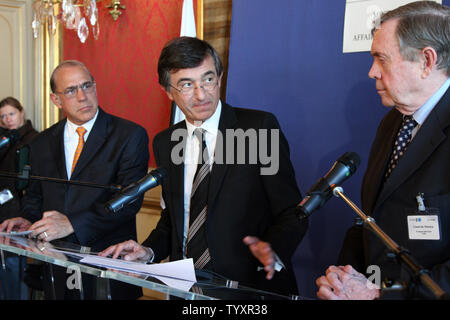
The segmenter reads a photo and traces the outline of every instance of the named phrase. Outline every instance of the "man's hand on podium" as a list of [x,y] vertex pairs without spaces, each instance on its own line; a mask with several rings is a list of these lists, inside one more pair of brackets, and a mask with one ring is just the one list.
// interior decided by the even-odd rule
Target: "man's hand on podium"
[[103,251],[99,253],[99,256],[103,256],[105,257],[110,256],[114,259],[120,257],[127,261],[133,261],[137,260],[147,262],[153,258],[153,254],[150,249],[143,246],[133,240],[129,240],[109,247]]
[[13,231],[19,232],[26,231],[28,230],[31,225],[31,222],[30,222],[26,219],[19,217],[15,217],[17,218],[13,218],[5,220],[1,225],[0,223],[0,232],[5,232],[9,233]]
[[62,238],[67,236],[74,232],[74,230],[67,216],[57,211],[47,211],[43,213],[43,218],[32,225],[28,230],[32,230],[31,236],[36,237],[43,241],[50,241],[56,239]]

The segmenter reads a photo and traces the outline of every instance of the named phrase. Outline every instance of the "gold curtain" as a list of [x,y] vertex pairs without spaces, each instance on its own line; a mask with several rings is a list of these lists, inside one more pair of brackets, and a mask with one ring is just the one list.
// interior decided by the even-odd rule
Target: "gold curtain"
[[221,94],[222,100],[225,100],[228,65],[229,44],[230,36],[231,17],[232,9],[232,0],[203,0],[203,39],[207,41],[216,49],[222,60],[224,68],[224,74],[222,82],[222,90]]

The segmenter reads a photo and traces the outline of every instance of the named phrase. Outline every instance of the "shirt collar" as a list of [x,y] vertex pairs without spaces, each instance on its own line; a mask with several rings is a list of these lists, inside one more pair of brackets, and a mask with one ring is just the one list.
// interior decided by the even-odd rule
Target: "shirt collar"
[[414,120],[419,124],[419,126],[423,124],[430,113],[437,104],[448,89],[450,85],[450,78],[447,78],[447,79],[439,89],[426,101],[424,105],[417,110],[413,115]]
[[217,134],[220,117],[222,105],[220,100],[219,99],[217,107],[213,115],[202,123],[200,127],[197,127],[192,124],[186,120],[185,120],[187,128],[188,137],[192,137],[193,133],[196,128],[201,128],[203,129],[210,134],[215,135]]
[[83,127],[86,129],[85,139],[86,141],[87,137],[92,129],[99,112],[98,108],[97,111],[93,118],[85,123],[81,125],[77,125],[72,122],[68,119],[67,120],[66,126],[69,134],[71,135],[76,134],[76,130],[77,128],[82,126]]

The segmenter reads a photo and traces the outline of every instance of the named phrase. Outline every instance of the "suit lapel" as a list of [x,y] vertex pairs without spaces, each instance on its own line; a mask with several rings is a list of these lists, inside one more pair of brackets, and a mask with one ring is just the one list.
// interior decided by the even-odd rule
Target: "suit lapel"
[[402,120],[401,119],[401,115],[399,112],[386,126],[394,129],[384,133],[380,140],[382,145],[376,146],[375,154],[370,156],[370,161],[368,165],[364,179],[366,181],[362,195],[365,208],[371,211],[379,197],[380,188],[382,188],[386,169],[391,153],[397,132]]
[[109,119],[106,113],[104,113],[99,107],[99,113],[86,142],[84,146],[79,159],[74,169],[71,179],[73,179],[79,175],[95,155],[105,142],[108,136],[108,130],[112,130],[108,127],[109,123]]
[[[185,153],[187,131],[185,122],[183,121],[173,127],[169,134],[170,135],[169,140],[168,149],[163,151],[161,157],[166,159],[165,163],[170,163],[169,182],[169,188],[167,189],[171,194],[170,198],[171,200],[171,206],[173,209],[177,233],[182,243],[184,231],[184,161],[181,161],[181,163],[177,164],[172,161],[172,153],[175,148],[179,148],[178,143],[184,143],[180,151],[182,153],[176,155],[184,159]],[[182,130],[183,134],[179,136],[180,140],[172,141],[171,136],[175,130]]]
[[59,175],[62,179],[67,179],[66,163],[65,159],[64,138],[64,130],[66,123],[66,118],[57,124],[55,129],[52,133],[52,139],[51,143],[54,148],[54,156],[53,154],[54,159]]
[[409,145],[407,151],[400,160],[398,165],[392,173],[381,192],[376,207],[382,203],[410,176],[430,157],[433,152],[446,138],[444,130],[449,124],[450,118],[450,95],[449,89],[441,100],[431,112],[414,138]]
[[[211,171],[210,184],[208,196],[208,207],[213,209],[214,203],[222,185],[222,183],[228,169],[228,165],[226,163],[226,151],[225,147],[227,146],[226,135],[226,129],[230,129],[234,128],[237,122],[236,116],[232,108],[223,102],[219,123],[218,132],[218,136],[216,141],[215,156],[218,155],[218,151],[223,153],[217,157],[222,159],[221,163],[214,163]],[[214,211],[208,211],[208,214],[212,213]]]

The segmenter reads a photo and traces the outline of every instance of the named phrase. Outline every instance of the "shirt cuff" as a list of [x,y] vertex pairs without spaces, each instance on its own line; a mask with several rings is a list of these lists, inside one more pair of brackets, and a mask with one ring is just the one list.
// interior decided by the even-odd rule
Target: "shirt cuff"
[[275,257],[275,262],[274,267],[277,272],[282,271],[280,270],[285,269],[285,267],[283,263],[276,253],[274,253]]
[[148,252],[150,255],[151,256],[147,259],[146,263],[149,264],[153,263],[154,258],[154,254],[153,250],[149,247],[144,247]]

